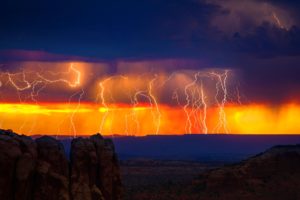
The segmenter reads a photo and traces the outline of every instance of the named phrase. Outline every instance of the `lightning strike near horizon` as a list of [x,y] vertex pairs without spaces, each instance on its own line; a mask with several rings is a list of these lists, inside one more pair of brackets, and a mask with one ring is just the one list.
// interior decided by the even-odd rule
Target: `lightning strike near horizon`
[[282,23],[280,19],[278,17],[274,11],[272,14],[272,16],[274,19],[277,25],[282,29],[286,29],[286,28]]
[[194,74],[194,80],[190,83],[186,85],[184,91],[185,91],[185,95],[186,103],[184,106],[184,110],[186,115],[186,133],[192,134],[190,133],[194,132],[193,128],[207,135],[208,131],[206,120],[207,118],[207,110],[206,95],[204,91],[203,85],[203,81],[201,78],[209,76],[205,73],[198,72]]
[[193,107],[193,103],[191,101],[190,96],[188,92],[189,88],[195,85],[197,81],[198,77],[198,74],[195,74],[194,77],[194,81],[187,85],[186,85],[184,90],[185,92],[186,99],[186,103],[184,107],[184,111],[186,114],[187,119],[186,122],[186,133],[187,133],[191,134],[192,132],[192,125],[190,113],[188,110],[189,107]]
[[207,114],[207,107],[206,98],[203,87],[203,83],[201,81],[201,101],[203,105],[203,110],[202,123],[203,131],[206,135],[208,132],[208,130],[206,122]]
[[[5,72],[1,73],[1,78],[6,80],[5,85],[9,85],[13,87],[17,92],[19,101],[20,104],[25,103],[29,100],[38,106],[38,98],[40,93],[49,85],[59,84],[60,83],[65,84],[71,88],[75,88],[80,86],[81,82],[81,77],[82,75],[80,71],[74,67],[72,63],[71,63],[69,68],[67,72],[59,72],[47,71],[45,74],[43,71],[37,72],[30,70],[27,71],[24,69],[20,72],[13,73],[9,72]],[[73,111],[73,112],[70,118],[73,135],[76,135],[75,125],[73,121],[74,116],[77,110],[77,106]],[[31,128],[27,131],[30,135],[32,133],[36,124],[37,119],[35,118],[32,122]],[[74,73],[76,77],[74,81],[71,81],[63,77]],[[18,129],[21,133],[23,129],[28,122],[28,119],[25,119]],[[80,106],[80,101],[84,92],[82,88],[82,96],[81,93],[78,102],[78,106]],[[22,92],[26,93],[28,91],[29,95],[26,95],[22,98],[20,93]],[[48,78],[46,74],[51,74],[53,78]],[[76,92],[75,94],[71,95],[70,99],[78,93]],[[55,76],[63,76],[60,78],[55,78]],[[2,82],[0,79],[1,85],[2,87]]]
[[156,124],[156,129],[155,134],[158,135],[161,121],[161,115],[158,104],[157,100],[152,90],[153,90],[153,84],[157,78],[157,75],[155,75],[155,77],[149,82],[149,86],[147,87],[149,87],[148,91],[150,98],[151,96],[151,102],[152,100],[155,107],[156,112],[155,115],[152,111],[152,113],[154,117],[154,121]]
[[[83,86],[83,71],[75,65],[71,63],[66,70],[44,70],[40,68],[36,70],[21,69],[19,72],[5,72],[1,73],[1,90],[5,89],[14,88],[19,99],[19,104],[24,105],[28,104],[36,105],[39,110],[44,101],[40,99],[48,89],[53,90],[53,86],[57,90],[68,91],[69,97],[66,94],[65,108],[59,108],[45,112],[41,110],[36,112],[40,114],[59,113],[66,113],[57,126],[56,135],[66,131],[74,137],[81,133],[78,129],[83,126],[88,126],[88,124],[79,124],[83,117],[81,113],[97,113],[98,117],[94,117],[92,120],[99,123],[97,131],[104,134],[122,134],[129,135],[152,134],[158,135],[167,131],[164,127],[171,123],[174,128],[183,126],[185,134],[200,133],[207,134],[216,131],[216,133],[229,133],[225,108],[227,104],[228,95],[228,70],[178,71],[170,73],[161,72],[145,73],[140,75],[132,74],[117,74],[109,76],[102,74],[98,74],[99,78],[95,77],[97,88],[96,95],[92,97],[87,86]],[[23,113],[28,113],[19,127],[19,131],[34,134],[38,115],[34,115],[34,121],[29,114],[29,110]],[[173,118],[182,120],[183,124],[172,124]],[[89,104],[87,109],[87,98],[96,100]],[[217,113],[211,112],[215,109],[219,110]],[[169,114],[176,111],[177,115]],[[63,128],[68,124],[69,129]],[[33,123],[29,128],[28,123]],[[214,128],[212,121],[216,124]],[[237,100],[241,99],[238,95]],[[230,94],[236,94],[235,91]]]
[[84,91],[81,87],[81,91],[78,92],[74,94],[70,97],[69,102],[70,102],[73,97],[77,95],[79,96],[78,98],[78,102],[76,106],[71,114],[70,118],[72,133],[74,138],[77,137],[76,125],[75,125],[74,121],[74,117],[78,110],[79,110],[81,103],[81,101],[85,92]]
[[[225,105],[226,104],[228,95],[227,90],[227,85],[228,72],[230,71],[226,70],[225,71],[223,74],[218,74],[214,72],[213,72],[210,74],[217,78],[216,89],[217,93],[216,91],[215,99],[218,105],[219,109],[219,120],[217,125],[214,130],[218,133],[219,133],[222,128],[225,133],[228,133],[227,120],[226,121]],[[221,102],[218,97],[220,94],[222,97]],[[222,92],[223,94],[223,95],[219,93]]]

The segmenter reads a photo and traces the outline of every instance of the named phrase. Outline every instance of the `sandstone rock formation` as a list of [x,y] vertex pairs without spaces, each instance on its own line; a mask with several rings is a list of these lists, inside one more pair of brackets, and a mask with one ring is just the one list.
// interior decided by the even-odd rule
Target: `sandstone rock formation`
[[114,149],[113,144],[110,140],[102,138],[101,134],[95,135],[90,138],[77,138],[72,141],[70,160],[69,162],[65,153],[63,145],[57,140],[51,137],[45,136],[34,140],[26,136],[16,134],[9,130],[0,130],[0,199],[11,200],[117,200],[121,199],[122,188],[117,158]]
[[96,180],[100,181],[99,182],[100,189],[103,193],[105,199],[110,200],[119,199],[121,198],[120,194],[122,193],[120,169],[119,168],[117,155],[116,155],[114,147],[112,140],[108,139],[103,140],[100,134],[97,135],[94,135],[90,138],[93,142],[95,146],[96,150],[96,153],[98,157],[98,168],[99,170],[97,174],[98,175]]
[[32,199],[33,179],[37,157],[36,145],[32,139],[28,137],[24,136],[20,136],[9,130],[7,131],[0,131],[0,189],[0,199],[16,199],[25,200]]
[[35,182],[34,199],[53,200],[51,199],[65,200],[69,200],[69,170],[68,161],[64,151],[63,145],[58,141],[51,137],[45,136],[40,138],[36,139],[38,153],[38,157],[37,161]]
[[227,199],[234,200],[240,199],[247,200],[293,200],[300,199],[300,145],[289,146],[277,146],[270,149],[263,153],[249,159],[239,164],[225,167],[207,172],[199,176],[199,177],[195,182],[193,186],[193,192],[198,195],[196,199],[207,200],[216,200],[214,199],[223,200]]
[[109,200],[120,199],[121,189],[121,184],[119,171],[118,164],[112,141],[108,139],[103,139],[101,135],[97,134],[88,139],[84,138],[78,138],[73,140],[71,146],[71,194],[74,200],[78,200],[91,199],[95,200],[98,199],[102,199]]

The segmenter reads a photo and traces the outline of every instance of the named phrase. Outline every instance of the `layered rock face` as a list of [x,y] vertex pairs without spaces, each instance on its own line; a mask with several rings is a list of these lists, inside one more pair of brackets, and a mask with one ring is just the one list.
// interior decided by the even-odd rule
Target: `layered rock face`
[[0,199],[11,200],[117,200],[121,199],[122,188],[117,157],[115,153],[112,141],[104,138],[98,134],[88,138],[77,138],[72,141],[71,149],[70,162],[69,162],[65,153],[63,145],[57,140],[51,137],[45,136],[34,140],[29,137],[15,134],[11,131],[0,130]]
[[248,200],[293,200],[300,199],[300,145],[289,146],[277,146],[270,149],[263,153],[249,159],[239,164],[225,167],[207,172],[201,175],[194,183],[193,192],[198,195],[196,199],[211,200],[216,200],[214,199],[223,200],[228,199],[235,200],[239,199]]

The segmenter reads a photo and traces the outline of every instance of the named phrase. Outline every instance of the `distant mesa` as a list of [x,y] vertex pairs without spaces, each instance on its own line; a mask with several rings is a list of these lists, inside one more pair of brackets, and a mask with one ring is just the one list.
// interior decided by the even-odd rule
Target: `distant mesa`
[[210,171],[201,174],[194,182],[191,190],[194,195],[195,199],[208,200],[235,200],[239,199],[248,200],[293,200],[300,199],[300,145],[287,145],[285,146],[276,146],[266,151],[240,163],[235,165],[228,166]]
[[57,140],[48,136],[41,137],[34,140],[27,136],[17,134],[10,130],[0,130],[0,199],[7,200],[105,200],[120,200],[122,197],[122,187],[118,162],[113,143],[110,139],[104,139],[100,134],[94,135],[89,138],[77,138],[73,140],[71,144],[70,161],[68,161],[63,145]]

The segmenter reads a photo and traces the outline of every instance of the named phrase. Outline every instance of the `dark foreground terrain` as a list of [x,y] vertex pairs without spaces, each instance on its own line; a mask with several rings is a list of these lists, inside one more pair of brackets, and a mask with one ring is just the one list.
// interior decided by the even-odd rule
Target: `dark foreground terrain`
[[16,134],[9,130],[0,130],[0,199],[3,200],[121,200],[122,188],[119,167],[113,144],[111,140],[102,138],[99,134],[86,138],[75,138],[71,142],[69,160],[66,154],[62,143],[52,137],[46,136],[41,137],[34,140],[26,136]]
[[210,171],[200,174],[191,187],[191,189],[197,199],[206,199],[211,200],[215,199],[222,200],[232,199],[255,200],[296,200],[300,199],[300,145],[290,145],[286,146],[276,146],[264,152],[237,164]]
[[121,170],[126,192],[125,200],[166,200],[170,199],[179,200],[237,200],[241,199],[246,200],[296,200],[300,199],[300,145],[289,145],[287,146],[275,146],[262,153],[236,164],[222,165],[220,163],[202,164],[198,162],[174,161],[140,160],[121,162]]
[[[299,136],[289,138],[288,136],[272,137],[267,142],[267,137],[253,137],[243,138],[239,135],[240,148],[243,153],[236,152],[234,136],[228,138],[224,136],[202,137],[206,141],[211,140],[207,144],[202,141],[194,141],[194,137],[184,138],[182,144],[178,141],[172,142],[173,138],[150,137],[150,142],[154,139],[157,143],[153,144],[143,138],[137,138],[138,142],[126,143],[133,138],[121,138],[129,147],[123,146],[117,142],[117,152],[125,152],[119,162],[111,139],[105,139],[99,134],[89,137],[72,139],[64,138],[56,139],[46,136],[32,138],[14,133],[8,130],[0,130],[0,199],[7,200],[144,200],[278,200],[300,200],[300,145],[287,145],[275,146],[261,153],[255,155],[249,151],[252,144],[254,149],[279,140],[284,144],[291,143],[296,143]],[[176,153],[180,156],[187,155],[192,149],[194,153],[192,157],[188,156],[186,160],[176,159]],[[253,154],[247,159],[241,160],[245,152]],[[156,146],[152,153],[148,148],[152,145]],[[197,149],[199,142],[204,145]],[[211,148],[210,152],[202,151]],[[261,140],[256,147],[255,142]],[[233,161],[239,158],[239,161]]]
[[[113,138],[118,154],[121,159],[121,168],[122,178],[125,189],[125,200],[141,200],[145,199],[160,200],[179,199],[177,200],[208,199],[228,199],[232,200],[241,199],[251,200],[262,199],[300,199],[299,194],[299,159],[300,161],[298,146],[290,145],[300,143],[300,135],[254,135],[186,135],[184,136],[161,136],[133,137],[117,137]],[[285,144],[285,147],[279,146],[271,148],[279,144]],[[266,149],[270,149],[262,154],[258,154],[265,151]]]
[[122,179],[124,184],[125,190],[125,200],[141,200],[145,199],[161,200],[176,199],[183,192],[183,188],[189,186],[198,174],[221,165],[220,163],[203,164],[199,162],[185,161],[163,160],[137,159],[133,160],[121,161],[121,169]]

